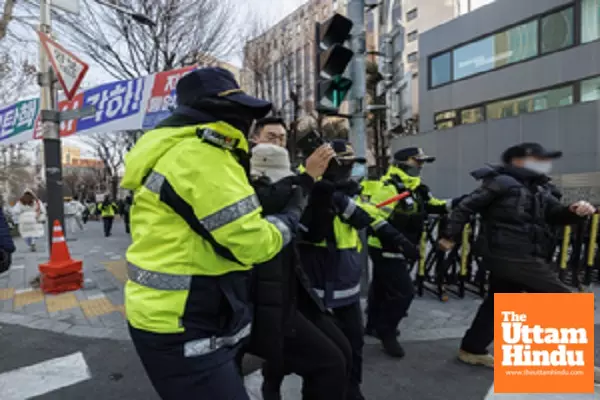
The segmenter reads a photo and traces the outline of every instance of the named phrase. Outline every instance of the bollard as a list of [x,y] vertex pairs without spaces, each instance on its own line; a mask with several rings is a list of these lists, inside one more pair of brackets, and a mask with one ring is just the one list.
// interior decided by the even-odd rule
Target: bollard
[[595,258],[597,243],[598,231],[600,216],[600,214],[594,214],[591,218],[590,224],[589,237],[587,244],[587,250],[585,278],[584,284],[587,286],[591,285],[593,268],[595,268]]
[[420,239],[419,248],[420,257],[418,262],[417,281],[417,285],[418,294],[421,298],[424,294],[425,276],[425,271],[427,252],[426,253],[427,247],[427,229],[424,229]]
[[568,264],[568,251],[570,243],[571,231],[571,226],[565,226],[564,229],[563,238],[560,250],[559,277],[561,281],[565,282]]
[[468,270],[470,255],[471,248],[470,244],[471,230],[471,224],[467,223],[463,229],[462,238],[462,242],[460,258],[459,285],[459,294],[460,298],[465,298],[465,289],[466,281],[468,277]]

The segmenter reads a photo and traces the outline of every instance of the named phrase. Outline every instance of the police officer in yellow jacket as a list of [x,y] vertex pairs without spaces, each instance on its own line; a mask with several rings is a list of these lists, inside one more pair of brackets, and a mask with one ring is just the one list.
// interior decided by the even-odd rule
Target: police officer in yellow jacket
[[103,224],[105,237],[111,236],[111,232],[114,219],[115,215],[118,210],[117,205],[111,199],[109,195],[106,195],[102,203],[98,203],[97,209],[101,216],[103,220]]
[[185,75],[177,84],[177,106],[172,115],[142,137],[127,156],[122,187],[134,191],[134,201],[131,211],[132,244],[127,252],[129,278],[125,290],[127,317],[133,342],[149,377],[162,399],[184,400],[189,399],[242,400],[249,399],[234,361],[239,349],[250,333],[252,312],[249,302],[250,273],[253,264],[265,262],[273,257],[290,241],[297,226],[305,201],[299,188],[281,214],[264,218],[254,191],[248,180],[249,155],[246,136],[254,119],[262,118],[271,110],[271,104],[244,94],[231,73],[221,68],[203,68]]
[[[382,216],[396,229],[415,245],[419,243],[428,214],[446,214],[451,203],[436,198],[430,193],[429,188],[422,183],[420,174],[424,164],[433,162],[436,158],[425,155],[421,148],[411,147],[397,151],[394,155],[393,163],[377,185],[371,185],[371,194],[365,189],[365,194],[371,204],[379,204],[401,193],[408,191],[411,195],[404,199],[379,209],[373,214]],[[414,296],[413,282],[410,273],[410,266],[415,260],[404,252],[400,252],[372,235],[369,239],[369,253],[373,263],[373,278],[369,295],[368,310],[368,319],[366,333],[376,335],[381,341],[385,351],[391,356],[399,358],[404,357],[404,350],[397,340],[397,328],[401,320],[407,313]]]

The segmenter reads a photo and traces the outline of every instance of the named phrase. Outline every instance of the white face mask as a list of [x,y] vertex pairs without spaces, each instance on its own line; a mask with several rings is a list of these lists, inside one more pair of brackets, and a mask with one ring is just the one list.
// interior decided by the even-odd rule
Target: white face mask
[[552,162],[550,161],[543,161],[527,160],[524,164],[524,168],[531,170],[540,174],[546,175],[550,173],[552,169]]

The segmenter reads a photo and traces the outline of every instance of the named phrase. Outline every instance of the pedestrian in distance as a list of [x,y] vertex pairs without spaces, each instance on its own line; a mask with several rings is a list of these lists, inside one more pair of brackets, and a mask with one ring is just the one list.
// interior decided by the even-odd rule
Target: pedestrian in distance
[[104,233],[105,237],[110,237],[114,220],[114,218],[118,211],[118,208],[115,202],[112,201],[109,195],[105,195],[104,201],[98,204],[97,209],[101,216],[103,221]]
[[12,215],[15,217],[15,221],[18,225],[19,234],[23,239],[32,252],[36,252],[36,243],[37,239],[44,237],[46,229],[44,225],[46,221],[46,209],[43,203],[37,198],[32,190],[26,189],[21,197],[11,211]]
[[[571,289],[560,281],[555,269],[548,261],[548,245],[552,243],[550,225],[574,224],[598,211],[587,201],[578,201],[566,206],[561,204],[551,190],[548,176],[552,168],[552,162],[562,156],[562,152],[548,150],[538,143],[523,143],[509,148],[502,154],[502,165],[490,168],[488,172],[480,175],[481,185],[459,203],[450,215],[448,224],[438,245],[444,250],[451,250],[459,239],[464,226],[476,214],[481,215],[481,227],[474,251],[483,258],[483,268],[490,271],[489,290],[463,340],[457,357],[466,364],[494,367],[494,357],[486,351],[494,336],[494,293],[572,293]],[[599,369],[595,369],[595,382],[600,378]]]
[[83,215],[87,209],[79,200],[78,196],[74,196],[71,202],[72,205],[75,210],[75,220],[76,224],[80,231],[84,230]]
[[252,312],[250,287],[253,265],[263,263],[275,257],[294,237],[306,200],[301,188],[295,188],[279,213],[264,217],[254,189],[249,182],[250,156],[247,136],[254,120],[265,117],[272,107],[271,103],[244,94],[230,71],[215,67],[197,69],[183,76],[176,85],[177,108],[153,130],[146,132],[126,156],[122,188],[133,191],[135,201],[131,209],[132,243],[126,254],[130,276],[125,288],[127,315],[131,337],[150,381],[163,400],[212,399],[249,400],[236,360],[251,332]]

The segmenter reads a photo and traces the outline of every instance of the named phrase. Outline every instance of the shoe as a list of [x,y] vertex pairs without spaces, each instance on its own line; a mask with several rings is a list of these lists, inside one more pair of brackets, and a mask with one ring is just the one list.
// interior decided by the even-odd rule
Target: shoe
[[282,400],[281,394],[280,391],[280,387],[275,387],[265,381],[264,380],[261,389],[263,400]]
[[[375,329],[371,326],[367,326],[365,329],[365,335],[373,337],[379,339],[379,336]],[[400,336],[400,330],[398,329],[397,328],[395,332],[396,336]]]
[[483,366],[491,368],[494,368],[494,357],[489,354],[474,354],[467,352],[463,350],[459,350],[458,357],[459,360],[467,364],[477,366]]
[[397,337],[393,336],[389,336],[391,337],[381,338],[381,342],[385,352],[392,357],[397,358],[402,358],[405,356],[405,352],[403,348],[398,341]]
[[37,248],[36,249],[36,244],[32,244],[30,247],[31,252],[36,252]]

